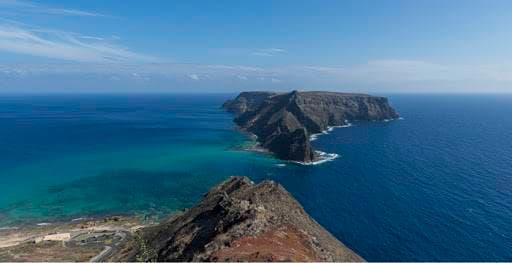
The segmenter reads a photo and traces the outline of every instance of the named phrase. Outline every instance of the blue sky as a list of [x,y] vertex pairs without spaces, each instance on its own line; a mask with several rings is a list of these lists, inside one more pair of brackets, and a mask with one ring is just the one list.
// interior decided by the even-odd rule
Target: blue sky
[[456,0],[322,1],[106,1],[46,1],[0,0],[0,92],[234,92],[244,90],[265,90],[316,89],[378,93],[395,92],[512,92],[512,0]]

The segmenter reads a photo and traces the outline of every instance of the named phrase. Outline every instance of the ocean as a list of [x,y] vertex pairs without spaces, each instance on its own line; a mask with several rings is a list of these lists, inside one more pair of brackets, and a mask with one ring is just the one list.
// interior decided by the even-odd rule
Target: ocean
[[122,214],[164,218],[172,213],[194,205],[209,188],[232,175],[246,175],[256,182],[266,179],[278,180],[300,202],[308,213],[335,236],[368,261],[512,261],[512,95],[386,95],[404,119],[385,122],[355,122],[351,127],[333,129],[329,134],[319,136],[312,144],[320,151],[338,154],[338,158],[321,164],[305,166],[281,161],[260,153],[243,151],[251,142],[234,128],[232,115],[219,108],[222,103],[237,94],[208,95],[4,95],[0,96],[0,227],[70,220],[77,218]]

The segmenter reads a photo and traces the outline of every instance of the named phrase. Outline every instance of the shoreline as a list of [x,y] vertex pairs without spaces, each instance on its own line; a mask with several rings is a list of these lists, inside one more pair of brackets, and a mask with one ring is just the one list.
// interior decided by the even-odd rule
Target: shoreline
[[41,218],[41,220],[36,219],[32,218],[16,220],[6,224],[0,226],[0,235],[4,231],[19,229],[18,230],[28,229],[36,227],[44,227],[59,226],[69,224],[85,222],[107,220],[111,218],[130,218],[137,219],[140,221],[150,221],[147,219],[152,219],[154,215],[144,215],[138,214],[134,212],[130,213],[131,212],[120,212],[116,213],[112,213],[95,215],[85,214],[78,215],[72,216],[66,216],[59,218]]
[[154,225],[154,222],[144,222],[136,216],[109,216],[98,218],[75,218],[78,220],[63,221],[59,222],[30,224],[31,225],[5,227],[0,232],[0,261],[89,261],[94,258],[99,261],[103,261],[121,248],[125,244],[131,240],[133,236],[139,229]]
[[[319,155],[319,158],[310,162],[303,162],[293,161],[291,162],[296,163],[302,165],[317,165],[332,161],[340,156],[339,154],[335,153],[327,153],[322,151],[316,150],[315,153]],[[344,125],[334,126],[327,126],[327,129],[319,133],[317,133],[310,135],[309,141],[311,142],[317,140],[319,136],[326,135],[330,134],[333,131],[338,128],[349,128],[354,126],[354,124],[350,122],[346,121]],[[398,118],[390,119],[378,120],[381,122],[387,123],[388,122],[399,120],[403,120],[405,118],[399,117]],[[374,122],[378,122],[376,121],[371,121]]]
[[317,140],[319,136],[324,135],[326,135],[333,131],[334,129],[339,128],[348,128],[353,126],[353,124],[348,122],[346,124],[338,126],[328,126],[327,129],[319,133],[317,133],[310,135],[310,139],[309,137],[310,142],[313,141]]
[[[327,153],[319,150],[315,150],[315,154],[318,155],[316,159],[310,162],[305,162],[286,160],[279,160],[289,163],[296,164],[304,166],[319,165],[328,162],[332,161],[340,157],[340,155],[336,153]],[[267,149],[261,146],[257,140],[258,136],[250,132],[237,126],[235,128],[240,132],[248,137],[252,143],[247,147],[242,147],[244,151],[259,153],[269,155],[273,154]],[[341,128],[349,128],[355,126],[353,123],[346,121],[344,125],[332,126],[328,126],[327,129],[319,133],[312,134],[308,137],[310,142],[317,140],[319,136],[328,135],[336,129]],[[385,123],[398,120],[403,120],[403,117],[397,117],[399,118],[378,120]],[[287,165],[284,163],[280,163],[276,166],[283,167]],[[377,122],[376,120],[371,122]],[[277,160],[277,158],[273,157]]]
[[[319,134],[310,134],[315,131],[325,135],[336,127],[350,127],[349,121],[382,120],[386,121],[400,117],[389,103],[387,98],[362,94],[352,94],[337,92],[313,91],[300,91],[294,90],[286,93],[264,92],[257,91],[251,92],[242,92],[234,99],[227,100],[221,107],[227,111],[235,114],[234,122],[240,127],[258,136],[258,141],[279,159],[308,164],[320,164],[325,159],[333,159],[335,155],[318,154],[310,142],[316,140]],[[339,126],[326,126],[330,124]]]
[[319,157],[313,161],[311,162],[306,162],[290,161],[290,162],[302,165],[303,166],[317,165],[332,161],[338,158],[340,155],[336,153],[328,153],[317,150],[315,150],[315,154],[318,154]]

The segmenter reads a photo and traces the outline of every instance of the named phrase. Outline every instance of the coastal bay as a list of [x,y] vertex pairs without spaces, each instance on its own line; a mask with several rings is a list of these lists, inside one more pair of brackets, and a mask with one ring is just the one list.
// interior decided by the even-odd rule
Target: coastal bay
[[510,134],[501,131],[512,128],[510,118],[510,96],[402,95],[388,95],[391,104],[404,119],[386,122],[353,122],[351,127],[335,129],[311,142],[315,149],[340,155],[335,160],[317,165],[303,166],[275,159],[268,155],[242,151],[249,139],[234,129],[233,116],[218,107],[236,93],[206,97],[182,96],[110,96],[106,95],[58,96],[27,98],[11,97],[0,100],[2,148],[8,154],[0,161],[2,178],[0,202],[0,219],[3,227],[16,227],[24,224],[53,223],[79,218],[129,214],[165,219],[170,214],[195,205],[208,189],[232,175],[246,175],[256,182],[271,178],[283,185],[316,221],[366,260],[510,260],[510,195],[507,186],[510,181]]

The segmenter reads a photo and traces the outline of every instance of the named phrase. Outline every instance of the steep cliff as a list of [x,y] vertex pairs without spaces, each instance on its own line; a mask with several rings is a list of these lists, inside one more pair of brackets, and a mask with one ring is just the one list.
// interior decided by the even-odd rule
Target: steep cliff
[[340,126],[352,121],[364,121],[393,119],[398,118],[398,114],[389,104],[387,98],[360,94],[339,93],[331,92],[300,92],[295,91],[287,93],[255,92],[243,92],[235,100],[226,102],[223,107],[227,110],[236,114],[235,123],[244,129],[256,135],[262,147],[267,149],[281,159],[305,162],[312,162],[317,157],[310,144],[309,135],[327,130],[329,126]]
[[129,246],[111,259],[117,261],[151,260],[166,261],[345,261],[363,261],[363,259],[341,243],[311,218],[307,214],[296,200],[280,185],[272,181],[265,181],[259,184],[253,184],[247,177],[232,177],[211,190],[198,205],[182,213],[159,225],[142,230],[138,242]]
[[233,100],[229,100],[225,102],[222,106],[227,111],[235,113],[237,116],[247,111],[251,111],[256,109],[262,102],[270,96],[276,94],[272,92],[242,92]]

